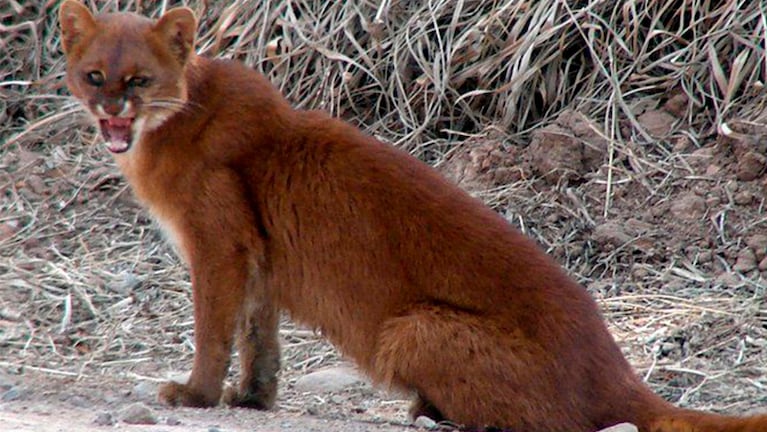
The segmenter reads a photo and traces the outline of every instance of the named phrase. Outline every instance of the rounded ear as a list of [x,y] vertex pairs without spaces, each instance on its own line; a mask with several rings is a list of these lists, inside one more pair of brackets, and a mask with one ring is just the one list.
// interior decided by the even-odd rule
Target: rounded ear
[[78,1],[74,0],[65,0],[61,5],[59,9],[59,22],[61,27],[62,37],[61,43],[64,54],[71,54],[80,42],[81,43],[86,34],[90,33],[96,26],[95,20],[90,10],[84,5]]
[[158,20],[153,29],[168,46],[182,64],[185,64],[190,54],[194,48],[195,39],[195,35],[197,28],[197,22],[194,14],[192,10],[186,7],[179,7],[168,11]]

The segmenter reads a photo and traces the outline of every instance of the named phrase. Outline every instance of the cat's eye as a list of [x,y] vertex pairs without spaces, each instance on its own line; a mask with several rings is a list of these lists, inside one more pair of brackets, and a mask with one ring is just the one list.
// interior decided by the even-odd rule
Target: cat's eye
[[102,72],[98,71],[91,71],[86,74],[86,80],[89,84],[93,86],[98,87],[104,84],[105,78]]
[[150,78],[143,76],[133,76],[128,79],[127,82],[128,87],[134,88],[137,87],[147,87],[151,81]]

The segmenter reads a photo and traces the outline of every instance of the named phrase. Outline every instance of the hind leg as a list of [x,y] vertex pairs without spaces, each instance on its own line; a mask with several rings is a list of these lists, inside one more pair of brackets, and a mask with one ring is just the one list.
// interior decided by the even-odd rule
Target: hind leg
[[440,422],[446,419],[442,414],[432,403],[425,399],[420,394],[417,395],[412,403],[408,414],[411,421],[415,421],[418,417],[425,416],[436,422]]
[[494,426],[524,430],[574,431],[587,430],[586,422],[568,400],[569,395],[559,387],[557,361],[535,341],[531,341],[512,329],[498,327],[492,319],[442,306],[429,305],[420,307],[403,316],[388,320],[381,331],[371,376],[385,385],[405,388],[416,392],[420,399],[414,406],[414,413],[440,413],[446,419],[468,427]]

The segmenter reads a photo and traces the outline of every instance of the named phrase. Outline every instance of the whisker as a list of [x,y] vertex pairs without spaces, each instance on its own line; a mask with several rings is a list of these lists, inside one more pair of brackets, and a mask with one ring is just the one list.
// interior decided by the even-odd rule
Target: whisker
[[205,109],[201,104],[174,98],[169,98],[167,99],[158,99],[152,100],[146,103],[144,106],[158,108],[167,108],[188,113],[192,113]]

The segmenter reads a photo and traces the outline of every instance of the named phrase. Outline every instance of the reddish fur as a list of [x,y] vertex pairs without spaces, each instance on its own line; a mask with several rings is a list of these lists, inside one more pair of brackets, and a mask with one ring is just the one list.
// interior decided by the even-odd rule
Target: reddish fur
[[594,301],[551,258],[494,212],[403,151],[384,144],[323,113],[293,110],[265,78],[236,62],[185,56],[177,36],[188,36],[189,22],[176,10],[177,24],[160,29],[148,20],[131,14],[102,15],[90,21],[86,10],[67,0],[62,7],[62,26],[68,61],[68,83],[72,93],[89,105],[100,96],[80,80],[85,59],[104,59],[122,42],[122,57],[110,64],[98,63],[112,74],[124,74],[137,64],[158,64],[168,84],[152,91],[188,99],[187,107],[141,138],[129,152],[115,157],[138,198],[172,234],[192,273],[197,351],[189,383],[162,386],[159,398],[174,405],[209,406],[218,404],[235,336],[244,372],[240,389],[225,397],[232,404],[266,408],[273,405],[278,365],[277,310],[287,310],[293,318],[317,328],[378,383],[416,392],[415,414],[424,413],[470,426],[490,425],[528,431],[593,431],[623,421],[634,422],[643,431],[766,431],[767,417],[733,418],[676,409],[650,392],[632,370],[605,327]]

